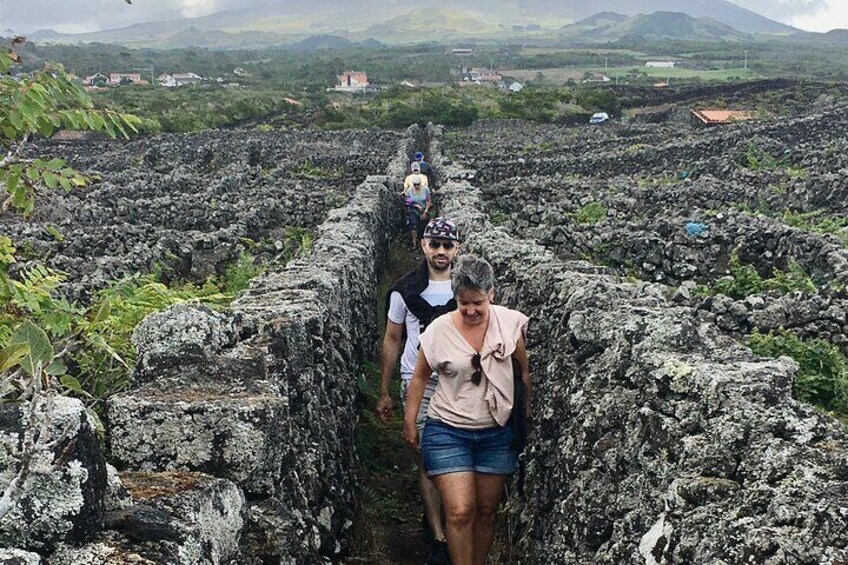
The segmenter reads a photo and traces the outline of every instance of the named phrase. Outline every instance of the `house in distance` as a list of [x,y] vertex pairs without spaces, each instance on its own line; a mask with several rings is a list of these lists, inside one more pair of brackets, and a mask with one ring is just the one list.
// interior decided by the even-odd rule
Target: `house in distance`
[[729,124],[741,121],[753,120],[754,116],[750,111],[740,110],[714,109],[692,109],[690,112],[690,121],[692,126],[697,127],[711,127]]
[[338,83],[334,90],[342,92],[364,92],[369,89],[370,84],[366,73],[361,71],[346,71],[337,76]]

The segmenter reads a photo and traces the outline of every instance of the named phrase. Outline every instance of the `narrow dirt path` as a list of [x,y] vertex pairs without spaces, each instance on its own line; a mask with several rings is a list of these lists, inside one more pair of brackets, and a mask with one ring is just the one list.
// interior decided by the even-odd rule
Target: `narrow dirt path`
[[[417,467],[415,458],[402,439],[402,413],[398,395],[399,377],[393,382],[392,393],[395,404],[394,416],[386,423],[375,416],[374,408],[379,395],[380,378],[379,361],[364,368],[360,386],[361,409],[356,432],[356,443],[359,465],[357,470],[358,480],[356,519],[354,527],[352,554],[345,563],[356,563],[404,565],[422,565],[426,560],[430,550],[421,529],[422,507],[416,480]],[[416,266],[421,257],[411,251],[405,238],[391,245],[376,299],[381,337],[385,327],[385,293],[393,282]]]
[[[429,555],[430,547],[422,531],[423,509],[417,483],[417,461],[402,438],[402,414],[399,397],[399,374],[395,379],[391,388],[395,408],[393,416],[388,422],[382,422],[375,414],[374,409],[379,396],[380,378],[379,361],[364,367],[360,383],[360,417],[356,431],[356,446],[358,457],[355,523],[353,527],[351,554],[343,563],[349,564],[390,565],[423,565]],[[412,252],[406,237],[391,244],[376,298],[381,338],[385,328],[385,293],[394,281],[416,266],[422,258],[421,254]],[[506,508],[502,507],[498,529],[489,562],[493,565],[506,565],[515,562],[510,542],[512,526]]]
[[359,456],[357,506],[353,553],[346,563],[417,565],[424,564],[430,551],[421,528],[422,506],[415,477],[417,470],[415,459],[402,439],[402,417],[398,401],[393,419],[384,423],[374,415],[374,407],[379,391],[379,371],[377,365],[367,367],[366,379],[360,387],[366,399],[357,429],[357,448]]

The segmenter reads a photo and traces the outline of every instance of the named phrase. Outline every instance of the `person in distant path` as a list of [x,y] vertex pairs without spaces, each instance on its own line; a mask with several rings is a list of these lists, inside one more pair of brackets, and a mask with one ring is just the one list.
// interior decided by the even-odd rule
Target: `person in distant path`
[[423,174],[428,180],[428,186],[432,187],[434,182],[431,165],[424,160],[424,154],[421,152],[416,152],[414,156],[414,163],[419,163],[420,173]]
[[405,177],[404,182],[404,190],[405,190],[411,187],[413,182],[416,178],[420,180],[423,176],[423,185],[428,187],[430,186],[428,177],[426,175],[422,175],[420,163],[413,161],[410,166],[410,174]]
[[[425,258],[419,267],[400,278],[388,291],[387,324],[381,352],[381,393],[376,409],[378,416],[385,421],[391,416],[392,402],[389,392],[389,386],[398,358],[398,351],[405,332],[406,339],[401,360],[401,400],[405,404],[408,385],[417,359],[419,346],[418,336],[433,319],[456,308],[450,278],[452,263],[459,249],[460,241],[459,231],[455,223],[445,218],[436,218],[428,222],[421,245]],[[437,565],[449,563],[441,514],[441,504],[436,490],[421,466],[418,479],[426,520],[434,539],[432,551],[428,564]],[[435,390],[436,382],[435,374],[433,381],[425,382],[423,391],[418,400],[420,407],[414,420],[416,426],[423,426],[429,400]]]
[[420,174],[412,175],[411,186],[405,190],[404,194],[405,200],[406,222],[406,228],[410,232],[413,248],[417,248],[419,238],[422,234],[423,227],[428,218],[432,204],[431,193],[429,188],[425,182],[427,178]]
[[485,565],[493,539],[496,514],[502,495],[506,477],[518,469],[518,454],[513,442],[514,434],[511,418],[516,399],[513,360],[517,362],[521,379],[527,391],[525,411],[529,414],[529,366],[525,343],[528,318],[522,313],[492,304],[495,280],[491,265],[483,259],[468,255],[458,258],[451,275],[457,310],[435,319],[419,337],[420,349],[416,366],[408,387],[404,423],[404,438],[414,449],[419,447],[419,410],[434,368],[438,374],[436,389],[431,398],[420,444],[421,455],[426,471],[438,490],[445,510],[446,533],[452,565]]

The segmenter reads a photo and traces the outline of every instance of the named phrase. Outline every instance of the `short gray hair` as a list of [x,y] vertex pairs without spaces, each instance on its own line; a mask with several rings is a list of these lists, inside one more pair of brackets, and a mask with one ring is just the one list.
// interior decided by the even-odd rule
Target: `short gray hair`
[[480,291],[486,293],[493,289],[495,281],[494,270],[489,262],[472,254],[460,256],[457,260],[451,274],[452,290],[455,296],[464,290]]

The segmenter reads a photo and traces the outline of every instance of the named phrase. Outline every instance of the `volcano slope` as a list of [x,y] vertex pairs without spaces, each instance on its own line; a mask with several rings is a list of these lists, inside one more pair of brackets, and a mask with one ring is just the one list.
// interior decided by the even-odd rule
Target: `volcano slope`
[[475,128],[435,135],[434,162],[449,181],[442,189],[443,212],[457,220],[468,233],[465,249],[486,256],[496,267],[500,300],[531,315],[530,347],[534,376],[535,429],[528,451],[527,497],[514,501],[521,521],[519,546],[527,562],[587,563],[842,563],[848,543],[848,448],[844,423],[798,398],[799,394],[835,412],[845,409],[845,360],[819,397],[803,387],[804,360],[760,358],[745,346],[772,330],[783,341],[817,339],[817,347],[844,348],[848,332],[844,286],[848,275],[848,252],[845,247],[847,103],[837,101],[806,116],[704,131],[680,126],[619,125],[601,129],[568,129],[511,122],[478,124]]

